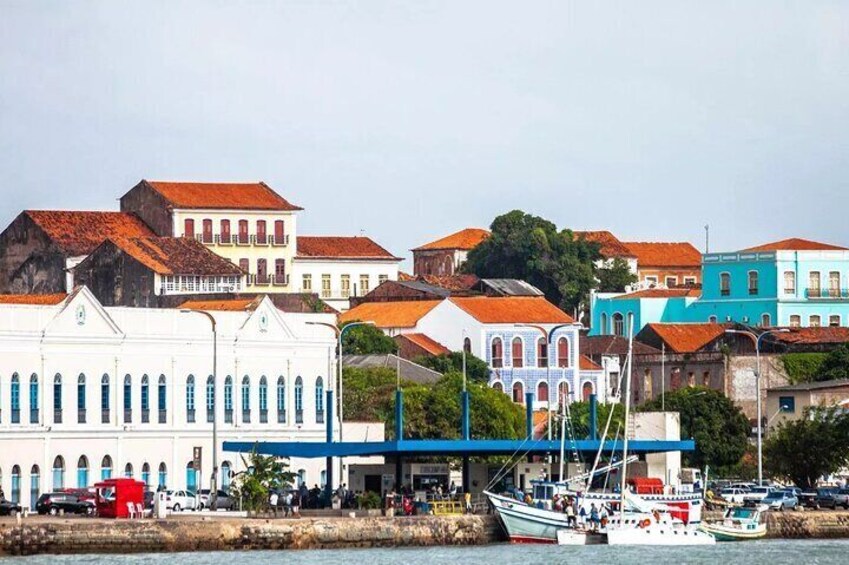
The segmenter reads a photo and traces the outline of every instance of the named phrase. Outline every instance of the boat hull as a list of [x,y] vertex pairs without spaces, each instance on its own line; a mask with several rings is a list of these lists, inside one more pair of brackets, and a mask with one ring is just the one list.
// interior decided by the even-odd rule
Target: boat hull
[[701,530],[710,534],[718,541],[724,542],[735,541],[743,541],[763,538],[767,532],[767,528],[766,524],[759,524],[755,527],[744,530],[740,528],[731,527],[720,524],[711,524],[705,523],[700,526]]
[[645,528],[638,527],[634,528],[612,529],[607,530],[607,545],[619,545],[674,546],[715,545],[716,541],[714,537],[709,534],[694,528],[664,528],[653,525]]
[[489,493],[485,493],[494,507],[507,531],[511,543],[545,543],[552,544],[557,543],[557,531],[563,529],[569,529],[569,524],[566,515],[561,512],[546,510],[530,506],[510,498]]
[[576,546],[591,545],[606,544],[606,537],[604,534],[592,532],[575,530],[576,529],[562,529],[557,531],[557,545],[569,545]]

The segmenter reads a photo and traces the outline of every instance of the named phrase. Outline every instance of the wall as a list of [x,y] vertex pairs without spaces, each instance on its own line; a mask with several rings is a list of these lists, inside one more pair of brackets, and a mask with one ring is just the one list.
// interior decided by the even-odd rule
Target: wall
[[[756,359],[755,355],[737,355],[729,358],[727,378],[727,390],[726,395],[734,401],[745,413],[752,420],[756,422],[757,386],[755,377]],[[762,406],[766,406],[767,394],[767,389],[783,386],[790,384],[779,355],[767,355],[761,354],[761,392]],[[762,415],[766,423],[774,414],[763,408]]]
[[[398,279],[398,269],[399,261],[395,260],[367,259],[360,260],[295,258],[293,265],[290,287],[290,292],[303,292],[303,274],[310,274],[312,281],[312,292],[317,294],[328,304],[338,310],[349,310],[349,297],[343,296],[341,284],[343,274],[350,276],[350,296],[365,294],[360,284],[360,275],[367,275],[369,279],[369,292],[380,284],[381,276],[393,281]],[[330,297],[323,296],[321,282],[324,274],[330,275],[331,286]]]
[[65,292],[65,255],[51,242],[40,228],[25,214],[21,212],[0,235],[0,293],[30,293],[45,294]]
[[145,182],[141,181],[120,198],[120,211],[125,212],[131,212],[137,215],[159,236],[173,236],[170,207],[169,203],[157,192],[148,186]]
[[437,250],[418,250],[413,252],[414,275],[419,276],[433,275],[434,276],[449,276],[454,274],[461,263],[465,261],[467,254],[468,253],[450,249],[441,249]]
[[158,305],[155,287],[157,278],[154,272],[129,256],[110,242],[106,242],[91,255],[77,266],[74,272],[76,284],[87,286],[103,306],[153,307]]

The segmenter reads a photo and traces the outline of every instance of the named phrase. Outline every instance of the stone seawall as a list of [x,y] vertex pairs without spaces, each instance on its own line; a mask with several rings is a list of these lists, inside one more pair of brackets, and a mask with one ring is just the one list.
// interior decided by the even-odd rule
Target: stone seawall
[[791,511],[784,512],[768,512],[766,518],[768,527],[767,532],[767,537],[788,539],[831,538],[849,538],[849,511],[809,511],[805,512]]
[[458,545],[481,545],[503,540],[502,530],[495,516],[465,516],[439,516],[405,517],[331,518],[290,520],[276,519],[179,519],[138,521],[94,519],[53,519],[41,518],[27,519],[20,525],[12,521],[0,522],[0,555],[26,555],[35,554],[168,552],[267,549],[297,549]]

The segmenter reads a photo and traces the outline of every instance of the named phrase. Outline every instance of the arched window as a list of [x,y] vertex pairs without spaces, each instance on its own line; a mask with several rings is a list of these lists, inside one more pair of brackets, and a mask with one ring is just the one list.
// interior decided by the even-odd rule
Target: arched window
[[167,467],[165,463],[161,462],[158,468],[158,490],[163,490],[167,488]]
[[86,378],[84,374],[80,374],[78,377],[77,386],[77,401],[78,423],[86,423]]
[[149,421],[150,402],[149,385],[149,378],[146,374],[142,376],[141,385],[141,397],[142,423],[148,423]]
[[35,510],[37,501],[40,496],[40,469],[38,465],[34,465],[31,467],[30,480],[30,510]]
[[569,368],[569,340],[565,337],[560,337],[557,342],[558,366],[560,368]]
[[297,483],[299,487],[304,484],[306,483],[306,470],[304,469],[299,469],[297,473]]
[[796,280],[795,271],[784,271],[784,294],[792,295],[796,294]]
[[124,423],[132,423],[132,376],[126,373],[123,383],[123,401]]
[[463,341],[463,350],[466,354],[470,354],[471,352],[471,341],[469,337],[465,337]]
[[267,379],[264,375],[260,377],[259,388],[259,401],[260,419],[260,423],[267,423],[268,419],[268,384]]
[[112,475],[112,460],[109,455],[105,455],[102,460],[101,465],[101,480],[111,479]]
[[296,379],[294,387],[294,396],[296,422],[298,424],[303,423],[303,380],[299,375]]
[[499,381],[497,381],[492,384],[492,388],[497,391],[503,393],[504,391],[503,384]]
[[141,480],[147,487],[151,487],[150,476],[150,466],[148,462],[144,462],[142,466],[141,475]]
[[517,336],[513,338],[511,345],[512,361],[512,366],[515,368],[522,368],[523,366],[524,355],[523,354],[523,342],[521,338]]
[[195,423],[195,379],[194,375],[188,375],[186,383],[186,414],[188,423]]
[[197,490],[197,473],[191,460],[186,466],[186,489],[194,494]]
[[613,334],[619,336],[624,336],[625,334],[624,318],[622,314],[617,312],[613,314],[612,318],[613,324]]
[[246,374],[243,378],[241,386],[241,406],[243,423],[250,423],[251,419],[250,398],[250,379]]
[[21,471],[20,466],[16,464],[12,467],[11,474],[11,502],[16,504],[20,503],[21,485]]
[[11,378],[10,390],[11,412],[11,423],[16,424],[20,423],[20,379],[18,373],[14,373]]
[[799,315],[790,315],[789,318],[789,327],[794,328],[799,328],[801,325],[801,316]]
[[132,463],[128,462],[125,466],[124,473],[124,477],[127,478],[133,478],[134,476],[134,471]]
[[809,318],[809,326],[811,327],[815,327],[817,328],[821,326],[821,317],[818,315],[810,315]]
[[221,487],[225,492],[229,492],[232,477],[231,476],[232,470],[231,472],[232,464],[228,461],[224,461],[221,466]]
[[582,389],[582,397],[585,402],[589,401],[590,397],[593,393],[593,386],[591,382],[588,381],[583,384]]
[[286,393],[285,378],[282,376],[278,376],[276,391],[277,421],[279,423],[286,423]]
[[491,343],[491,361],[492,367],[497,368],[501,368],[503,365],[503,343],[501,337],[494,337]]
[[110,380],[108,374],[103,374],[101,381],[101,422],[107,424],[111,422],[110,403]]
[[670,379],[670,390],[676,390],[681,388],[681,373],[680,368],[673,368],[671,372]]
[[543,337],[539,337],[537,341],[537,367],[544,368],[548,366],[548,346],[547,339]]
[[166,378],[164,375],[160,375],[158,382],[158,421],[161,425],[167,422],[167,399]]
[[522,381],[518,381],[513,383],[512,392],[513,390],[513,400],[515,403],[524,404],[524,389]]
[[569,396],[569,386],[567,381],[561,381],[558,385],[558,400],[560,404],[565,403],[563,402],[568,402]]
[[730,296],[731,290],[731,280],[730,273],[720,273],[720,292],[721,296]]
[[33,373],[30,378],[29,397],[30,424],[39,424],[39,387],[38,376]]
[[61,375],[57,373],[54,377],[53,386],[53,418],[54,424],[62,424],[62,408],[63,404],[62,385],[62,379]]
[[549,403],[549,391],[547,382],[542,381],[538,383],[537,390],[537,401],[542,402]]
[[57,456],[54,460],[52,470],[52,490],[56,491],[64,489],[65,481],[65,463],[62,456]]
[[606,313],[602,313],[600,317],[600,335],[604,335],[608,334],[608,317]]
[[209,423],[213,422],[215,407],[215,381],[213,375],[209,375],[206,382],[206,421]]
[[233,381],[232,377],[228,375],[225,379],[224,388],[224,395],[225,423],[233,423]]
[[89,465],[87,457],[83,455],[78,459],[77,470],[77,488],[84,488],[88,487],[89,483]]
[[712,324],[718,323],[717,322],[717,316],[713,315],[711,315],[710,317],[709,315],[708,322]]
[[770,314],[766,313],[763,313],[761,319],[761,326],[765,328],[771,327],[771,318]]
[[324,391],[323,380],[320,376],[316,378],[315,393],[316,422],[319,423],[324,423]]
[[758,295],[758,271],[748,271],[748,295]]

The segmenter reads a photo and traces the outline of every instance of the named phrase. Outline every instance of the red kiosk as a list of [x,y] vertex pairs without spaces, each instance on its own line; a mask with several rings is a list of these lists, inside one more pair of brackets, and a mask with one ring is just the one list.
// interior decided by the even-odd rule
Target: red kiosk
[[98,516],[109,518],[128,518],[137,513],[139,508],[143,508],[145,483],[128,478],[115,478],[104,480],[95,484],[96,495],[95,502]]

